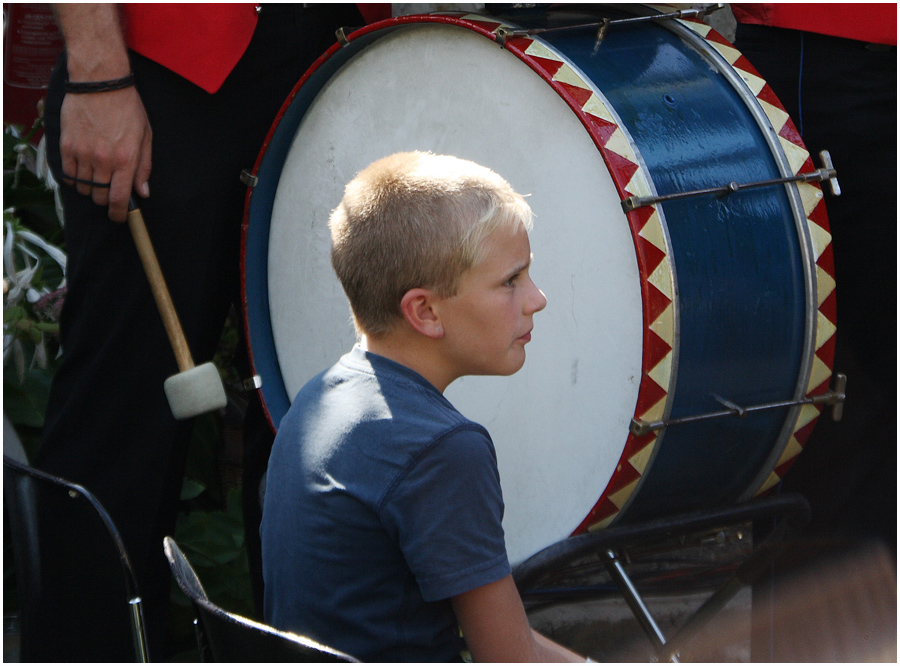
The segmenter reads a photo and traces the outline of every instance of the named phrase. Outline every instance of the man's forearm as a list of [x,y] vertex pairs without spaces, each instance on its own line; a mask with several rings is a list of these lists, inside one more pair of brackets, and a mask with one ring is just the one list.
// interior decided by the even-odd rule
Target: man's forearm
[[68,64],[69,80],[78,82],[110,80],[126,76],[131,71],[122,28],[118,5],[114,3],[60,3],[53,6],[66,45]]
[[[143,103],[135,87],[129,86],[121,89],[80,94],[66,94],[60,110],[60,130],[59,145],[64,183],[75,187],[80,194],[91,197],[97,206],[109,206],[109,218],[124,222],[132,190],[144,197],[149,196],[149,179],[152,163],[152,132]],[[115,4],[58,4],[55,9],[66,45],[68,78],[73,83],[108,81],[125,77],[132,71],[119,16],[119,7]]]

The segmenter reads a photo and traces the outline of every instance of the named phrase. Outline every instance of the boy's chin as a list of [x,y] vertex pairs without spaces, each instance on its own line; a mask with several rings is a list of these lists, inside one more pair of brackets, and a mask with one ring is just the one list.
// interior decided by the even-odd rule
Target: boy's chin
[[525,359],[524,349],[520,358],[510,359],[500,367],[493,372],[487,373],[496,376],[510,376],[515,374],[524,367]]
[[460,376],[508,376],[516,374],[524,365],[526,359],[524,349],[515,354],[511,354],[501,359],[496,359],[492,362],[482,362],[474,366],[470,365]]

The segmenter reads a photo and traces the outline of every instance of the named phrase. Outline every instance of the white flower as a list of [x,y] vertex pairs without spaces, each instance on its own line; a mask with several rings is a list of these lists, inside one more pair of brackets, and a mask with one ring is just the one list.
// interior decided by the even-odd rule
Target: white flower
[[[22,239],[28,241],[42,250],[49,256],[57,262],[65,274],[67,258],[64,252],[59,248],[48,243],[40,236],[30,231],[25,230],[21,230],[18,235]],[[24,252],[37,259],[40,259],[37,255],[23,244],[20,243],[16,245]],[[64,286],[66,280],[64,279],[60,286]]]
[[[5,289],[4,310],[18,306],[24,301],[30,304],[35,304],[45,295],[52,291],[48,286],[38,286],[31,283],[41,267],[42,252],[51,258],[60,266],[65,275],[66,255],[61,249],[54,246],[38,235],[25,229],[17,228],[12,210],[8,210],[3,212],[5,217],[3,248],[4,283]],[[4,347],[3,354],[4,368],[11,360],[20,384],[24,380],[26,364],[25,349],[21,341],[15,336],[15,327],[4,324]],[[30,365],[46,369],[48,357],[45,334],[41,332],[35,346]],[[62,281],[57,290],[65,285],[65,277]],[[15,265],[18,259],[19,268]]]
[[45,183],[48,188],[53,191],[57,217],[61,226],[64,226],[64,212],[59,191],[59,185],[54,177],[47,158],[46,145],[46,136],[42,136],[37,149],[36,153],[35,174]]

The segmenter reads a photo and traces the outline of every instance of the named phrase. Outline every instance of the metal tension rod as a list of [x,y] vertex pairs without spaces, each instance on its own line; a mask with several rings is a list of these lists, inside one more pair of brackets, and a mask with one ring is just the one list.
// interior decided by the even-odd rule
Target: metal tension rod
[[601,21],[597,22],[578,24],[548,28],[514,29],[503,27],[496,30],[496,41],[503,47],[509,39],[517,37],[529,37],[549,33],[580,29],[597,29],[596,37],[598,42],[602,40],[611,26],[650,21],[668,20],[684,18],[696,18],[701,19],[708,15],[725,7],[725,3],[719,3],[708,7],[685,9],[669,13],[634,17],[612,20],[605,18]]
[[629,428],[630,432],[639,437],[670,426],[730,416],[742,418],[751,413],[773,409],[811,404],[823,404],[832,406],[832,418],[836,421],[840,421],[842,417],[843,406],[846,396],[847,376],[839,373],[835,377],[835,387],[822,395],[807,397],[799,400],[769,403],[748,407],[741,407],[718,396],[713,396],[716,400],[725,406],[727,410],[654,422],[647,422],[636,418],[632,420]]
[[710,194],[721,194],[726,195],[742,190],[774,185],[798,182],[818,182],[829,181],[833,196],[840,196],[841,191],[837,178],[837,174],[828,151],[824,150],[820,152],[823,167],[811,172],[798,174],[794,176],[741,184],[734,182],[721,186],[698,190],[647,197],[632,196],[625,199],[621,202],[623,210],[627,213],[638,208],[663,202]]

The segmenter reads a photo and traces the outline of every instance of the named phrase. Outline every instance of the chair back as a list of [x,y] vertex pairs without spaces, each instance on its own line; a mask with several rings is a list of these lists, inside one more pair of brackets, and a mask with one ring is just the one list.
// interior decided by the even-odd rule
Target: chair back
[[272,627],[226,611],[209,600],[196,573],[175,541],[170,536],[164,539],[164,549],[173,575],[178,585],[191,601],[197,615],[197,633],[201,656],[204,661],[249,662],[358,662],[353,657],[296,634],[280,631]]
[[[71,661],[148,661],[140,598],[132,568],[119,533],[108,514],[96,498],[84,487],[35,469],[4,455],[4,491],[15,559],[21,638],[20,659],[24,662],[60,661],[63,654]],[[72,617],[83,618],[92,614],[113,619],[108,622],[73,622]]]

